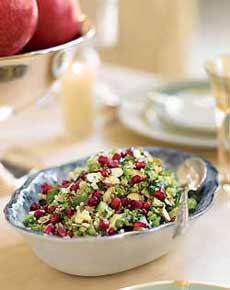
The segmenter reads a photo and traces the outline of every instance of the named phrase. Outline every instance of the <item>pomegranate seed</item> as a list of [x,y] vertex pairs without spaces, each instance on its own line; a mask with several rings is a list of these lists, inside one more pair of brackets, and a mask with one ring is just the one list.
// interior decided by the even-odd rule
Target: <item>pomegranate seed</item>
[[70,191],[75,191],[76,192],[78,190],[80,186],[80,182],[78,181],[70,187]]
[[74,212],[72,208],[68,207],[66,210],[66,214],[68,218],[71,218],[73,216]]
[[97,197],[93,196],[92,195],[88,201],[88,205],[90,206],[94,206],[97,205],[99,201]]
[[107,168],[109,169],[102,169],[100,172],[103,177],[105,177],[109,176],[110,173],[111,175],[111,169]]
[[41,210],[39,209],[34,212],[34,216],[37,220],[38,219],[45,213]]
[[85,181],[87,177],[87,173],[86,172],[82,172],[80,176],[82,180],[84,180]]
[[49,235],[55,234],[54,233],[54,226],[51,224],[47,225],[47,226],[44,231],[44,233],[48,234]]
[[110,160],[108,160],[110,159],[106,156],[101,155],[100,157],[99,155],[98,162],[102,165],[108,165]]
[[121,199],[121,203],[124,207],[128,206],[128,205],[130,202],[131,201],[127,198],[123,198]]
[[66,230],[63,226],[59,226],[57,230],[57,232],[58,236],[63,237],[65,237],[67,235],[67,231]]
[[118,209],[121,203],[121,200],[120,199],[116,197],[116,198],[113,199],[110,204],[110,207],[114,209]]
[[133,209],[141,209],[142,207],[142,202],[133,200],[131,203]]
[[119,163],[116,159],[115,161],[111,161],[108,163],[108,167],[113,168],[115,168],[119,166]]
[[165,194],[163,190],[158,190],[154,192],[153,191],[152,195],[162,201],[164,201],[165,197]]
[[117,153],[115,153],[112,158],[113,161],[116,161],[114,160],[119,161],[121,158],[121,154]]
[[127,148],[126,155],[132,156],[133,158],[134,154],[133,151],[130,147],[128,150]]
[[35,211],[39,209],[39,205],[35,202],[33,202],[30,207],[30,208],[31,211]]
[[47,211],[49,212],[47,213],[52,213],[59,207],[56,205],[49,207]]
[[53,223],[54,224],[60,221],[60,215],[58,214],[54,214],[51,218],[50,220],[52,224]]
[[148,227],[147,226],[145,223],[138,221],[139,222],[135,222],[133,226],[133,229],[136,230],[144,228]]
[[43,210],[47,211],[48,209],[48,204],[46,204],[43,206]]
[[151,203],[149,201],[145,201],[147,202],[144,202],[142,207],[147,210],[151,207]]
[[140,183],[142,181],[142,177],[140,175],[136,175],[132,177],[131,180],[132,185]]
[[52,189],[52,186],[47,183],[45,183],[41,186],[41,190],[42,194],[47,194],[49,191],[50,190]]
[[121,214],[122,212],[123,211],[119,209],[117,210],[116,211],[117,214]]
[[138,169],[144,168],[145,166],[145,162],[143,161],[137,161],[135,164],[135,168]]
[[106,231],[109,227],[109,221],[105,219],[104,219],[100,221],[99,226],[99,230],[104,231]]
[[64,188],[68,188],[70,186],[71,182],[65,180],[65,181],[62,182],[62,186],[60,187]]
[[136,201],[136,207],[140,209],[143,208],[143,203],[139,201]]
[[114,228],[110,228],[108,232],[109,235],[113,235],[118,234],[118,231],[115,229]]
[[93,194],[93,196],[99,199],[101,198],[102,194],[101,192],[97,191],[96,190]]

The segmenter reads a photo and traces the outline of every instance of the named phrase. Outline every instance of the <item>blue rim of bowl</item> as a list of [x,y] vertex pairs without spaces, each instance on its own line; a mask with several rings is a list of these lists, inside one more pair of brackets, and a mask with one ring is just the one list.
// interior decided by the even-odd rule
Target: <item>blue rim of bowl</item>
[[[14,228],[25,234],[31,235],[43,239],[49,239],[62,242],[73,242],[78,241],[105,240],[118,239],[140,235],[150,234],[153,232],[175,225],[175,222],[166,223],[154,228],[138,231],[133,231],[122,233],[117,234],[112,236],[93,236],[66,238],[55,236],[48,235],[42,232],[36,231],[31,230],[23,226],[16,225],[11,219],[11,215],[9,211],[16,202],[15,202],[23,189],[24,190],[28,185],[32,183],[35,178],[41,173],[67,166],[68,165],[76,163],[77,161],[81,162],[85,162],[90,156],[84,158],[78,159],[76,161],[64,164],[59,166],[51,167],[41,170],[29,176],[25,183],[13,193],[10,200],[6,205],[3,211],[6,219],[9,224]],[[189,220],[191,221],[207,212],[213,204],[216,194],[220,187],[218,179],[218,171],[209,161],[202,158],[205,162],[207,166],[208,170],[214,172],[214,178],[215,184],[212,188],[212,198],[209,204],[205,208],[198,212],[193,213],[189,216]],[[179,154],[190,157],[193,156],[198,156],[188,152],[177,150],[165,148],[157,147],[144,147],[144,150],[148,152],[150,151],[161,151],[173,154]]]
[[[63,44],[58,45],[53,47],[38,50],[15,55],[3,57],[0,57],[0,62],[3,61],[11,61],[21,59],[30,58],[35,56],[47,54],[52,52],[56,52],[61,50],[70,48],[77,45],[84,43],[87,41],[91,40],[95,35],[95,30],[86,16],[85,18],[82,22],[81,20],[82,30],[82,35],[79,37]],[[87,29],[84,29],[84,25],[87,26]]]
[[118,290],[135,290],[140,289],[140,290],[144,287],[155,286],[165,286],[163,285],[181,286],[182,288],[180,289],[184,289],[183,287],[186,286],[206,286],[211,288],[213,287],[217,288],[218,286],[219,290],[229,290],[230,288],[226,285],[219,285],[214,283],[202,282],[197,281],[179,280],[168,280],[166,281],[161,281],[151,282],[140,284],[128,286],[123,288],[119,288]]

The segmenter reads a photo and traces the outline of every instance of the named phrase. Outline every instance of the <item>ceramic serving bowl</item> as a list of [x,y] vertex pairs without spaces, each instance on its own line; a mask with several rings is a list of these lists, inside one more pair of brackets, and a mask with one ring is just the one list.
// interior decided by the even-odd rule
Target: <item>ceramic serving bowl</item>
[[180,281],[164,281],[160,282],[156,282],[139,285],[127,287],[119,290],[229,290],[229,288],[228,287],[220,286],[212,284],[200,283],[200,282]]
[[49,91],[56,80],[58,80],[65,71],[75,55],[77,49],[93,38],[94,34],[94,29],[86,18],[82,23],[82,36],[76,39],[61,45],[50,48],[12,56],[8,57],[0,57],[0,89],[1,93],[0,100],[0,114],[6,112],[6,108],[12,107],[12,110],[18,110],[25,105],[46,95]]
[[[33,201],[37,201],[37,197],[42,183],[47,182],[52,183],[59,182],[67,178],[68,172],[78,166],[84,166],[86,158],[68,164],[43,170],[29,177],[25,184],[14,193],[10,201],[5,208],[4,212],[7,220],[12,226],[22,234],[30,246],[38,257],[51,266],[61,271],[72,274],[86,276],[95,276],[115,273],[127,270],[147,263],[169,252],[174,246],[176,241],[172,238],[175,230],[175,223],[164,224],[158,227],[142,231],[129,232],[112,236],[100,237],[87,237],[67,239],[52,236],[48,236],[42,233],[32,231],[24,227],[23,223],[23,219],[29,209],[30,205]],[[206,212],[213,202],[218,186],[217,171],[209,162],[205,161],[207,166],[207,177],[201,189],[201,198],[196,211],[190,217],[190,221],[194,220]],[[175,171],[178,165],[191,156],[190,154],[173,150],[157,148],[144,148],[151,154],[161,159],[167,168]]]

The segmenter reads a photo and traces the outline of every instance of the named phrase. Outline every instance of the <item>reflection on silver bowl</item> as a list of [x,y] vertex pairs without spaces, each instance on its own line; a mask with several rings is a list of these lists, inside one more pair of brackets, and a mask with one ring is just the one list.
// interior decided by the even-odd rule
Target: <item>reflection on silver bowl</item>
[[0,101],[0,122],[1,120],[1,113],[11,113],[12,110],[16,110],[25,105],[34,101],[47,94],[56,80],[60,78],[67,68],[70,62],[72,61],[77,49],[86,43],[93,37],[95,33],[94,29],[90,24],[86,18],[82,23],[82,36],[76,39],[64,44],[50,48],[17,55],[13,56],[0,58],[0,88],[1,92]]

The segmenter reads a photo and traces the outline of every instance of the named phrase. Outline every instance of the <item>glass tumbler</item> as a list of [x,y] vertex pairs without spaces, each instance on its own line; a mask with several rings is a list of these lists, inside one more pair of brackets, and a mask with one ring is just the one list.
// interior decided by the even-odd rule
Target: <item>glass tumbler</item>
[[218,134],[218,155],[219,163],[220,179],[222,187],[226,191],[230,191],[230,55],[221,55],[214,59],[206,62],[205,67],[207,73],[210,81],[212,92],[215,97],[216,103],[216,118]]

